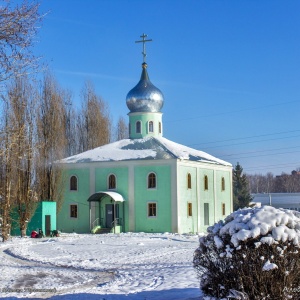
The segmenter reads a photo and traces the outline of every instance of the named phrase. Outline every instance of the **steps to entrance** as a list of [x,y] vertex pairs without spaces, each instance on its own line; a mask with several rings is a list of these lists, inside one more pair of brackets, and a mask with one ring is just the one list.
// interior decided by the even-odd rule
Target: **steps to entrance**
[[92,231],[92,233],[97,234],[103,234],[110,233],[111,231],[111,229],[109,228],[100,228],[100,227]]

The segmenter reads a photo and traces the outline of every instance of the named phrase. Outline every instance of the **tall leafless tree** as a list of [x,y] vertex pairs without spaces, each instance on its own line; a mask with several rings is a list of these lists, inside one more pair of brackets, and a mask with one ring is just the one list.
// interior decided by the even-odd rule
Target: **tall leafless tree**
[[6,1],[2,1],[0,8],[0,83],[10,78],[22,75],[30,70],[37,68],[39,60],[32,52],[32,48],[36,34],[41,23],[42,17],[39,12],[39,2],[32,2],[24,1],[19,5],[14,5],[13,1],[8,0]]
[[13,190],[13,205],[18,214],[18,222],[22,237],[26,234],[27,221],[32,217],[37,200],[36,187],[34,183],[35,178],[34,165],[34,149],[36,148],[35,129],[35,105],[37,97],[33,86],[26,77],[18,77],[11,84],[8,92],[8,96],[10,108],[10,120],[14,138],[11,142],[12,147],[15,182]]
[[21,230],[21,236],[26,234],[27,223],[33,212],[37,200],[34,181],[35,176],[34,167],[35,133],[35,108],[36,94],[32,86],[27,78],[23,76],[15,78],[8,87],[8,92],[5,98],[5,125],[2,129],[1,150],[0,152],[2,167],[0,187],[3,224],[2,225],[3,239],[6,240],[9,234],[9,230],[12,222]]
[[101,97],[97,95],[91,82],[86,82],[84,87],[82,91],[82,108],[78,116],[77,122],[78,126],[79,143],[79,147],[78,152],[82,152],[106,144],[110,142],[111,130],[111,125],[109,112],[107,104],[103,101]]
[[67,142],[66,139],[66,129],[65,118],[66,114],[63,96],[64,96],[64,93],[51,75],[47,74],[44,79],[40,97],[40,104],[38,108],[37,132],[39,148],[38,146],[37,165],[37,174],[39,189],[39,197],[41,200],[56,201],[59,210],[62,199],[62,190],[63,178],[62,171],[57,164],[54,164],[54,162],[64,157]]
[[120,140],[128,138],[128,126],[123,116],[120,116],[118,120],[116,130],[116,140]]

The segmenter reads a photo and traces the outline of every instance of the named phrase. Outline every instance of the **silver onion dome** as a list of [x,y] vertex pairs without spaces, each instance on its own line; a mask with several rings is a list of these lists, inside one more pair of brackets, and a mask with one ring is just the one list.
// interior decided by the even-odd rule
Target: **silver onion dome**
[[147,64],[144,62],[142,65],[142,72],[140,80],[134,88],[130,90],[126,97],[126,102],[127,106],[131,112],[159,112],[163,106],[164,101],[162,92],[156,87],[151,83],[147,71]]

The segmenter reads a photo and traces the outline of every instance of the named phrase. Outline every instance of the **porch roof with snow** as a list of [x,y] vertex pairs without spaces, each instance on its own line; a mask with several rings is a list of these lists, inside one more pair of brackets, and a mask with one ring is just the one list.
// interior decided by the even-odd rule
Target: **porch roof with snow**
[[61,160],[57,163],[64,163],[68,164],[77,163],[101,162],[116,161],[145,160],[172,159],[176,159],[202,162],[227,166],[232,166],[231,164],[202,151],[179,144],[162,137],[149,137],[141,139],[125,139],[99,147]]
[[115,202],[123,202],[125,201],[122,195],[116,192],[104,191],[99,191],[90,196],[87,201],[89,202],[93,202],[100,201],[105,197],[108,196],[112,198]]

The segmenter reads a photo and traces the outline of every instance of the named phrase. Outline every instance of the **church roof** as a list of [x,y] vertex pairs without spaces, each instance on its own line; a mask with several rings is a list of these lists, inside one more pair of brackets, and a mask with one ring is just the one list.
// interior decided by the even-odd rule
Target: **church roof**
[[61,163],[81,163],[98,162],[119,161],[142,160],[173,159],[177,159],[193,161],[200,161],[200,162],[230,166],[231,164],[206,153],[171,141],[162,137],[149,137],[141,139],[125,139],[99,147],[58,161]]

